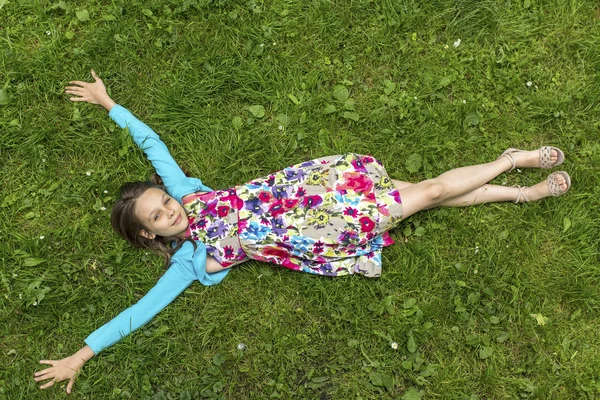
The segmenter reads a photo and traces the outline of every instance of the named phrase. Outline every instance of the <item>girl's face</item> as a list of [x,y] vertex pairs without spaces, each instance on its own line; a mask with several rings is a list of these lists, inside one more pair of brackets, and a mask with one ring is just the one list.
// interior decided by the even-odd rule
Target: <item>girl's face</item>
[[137,217],[147,229],[140,231],[140,235],[153,240],[156,235],[165,237],[180,236],[184,234],[188,227],[188,219],[184,209],[177,201],[162,190],[157,188],[150,188],[143,193],[136,201],[135,213]]

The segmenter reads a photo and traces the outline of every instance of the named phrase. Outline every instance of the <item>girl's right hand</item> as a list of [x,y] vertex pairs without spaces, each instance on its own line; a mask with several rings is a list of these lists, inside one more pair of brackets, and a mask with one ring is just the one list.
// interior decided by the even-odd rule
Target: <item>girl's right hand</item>
[[51,367],[34,373],[34,380],[37,382],[49,380],[39,387],[41,389],[45,389],[51,387],[58,382],[69,379],[66,389],[66,391],[70,395],[77,375],[87,360],[89,360],[94,354],[92,350],[87,346],[85,346],[76,353],[60,360],[41,360],[39,364],[46,364],[51,365]]
[[65,93],[76,96],[74,97],[70,97],[70,100],[76,102],[87,102],[93,104],[99,104],[106,108],[109,111],[116,104],[108,95],[104,83],[97,75],[93,69],[91,72],[94,82],[70,81],[69,84],[74,86],[65,86]]

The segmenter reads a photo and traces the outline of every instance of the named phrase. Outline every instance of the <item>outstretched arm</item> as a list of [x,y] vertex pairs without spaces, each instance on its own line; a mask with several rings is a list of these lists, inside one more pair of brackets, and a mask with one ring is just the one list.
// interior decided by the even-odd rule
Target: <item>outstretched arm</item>
[[213,191],[196,178],[188,178],[171,156],[166,146],[152,129],[134,116],[131,112],[114,102],[108,95],[102,81],[92,69],[92,75],[95,82],[91,83],[76,81],[69,82],[72,86],[66,86],[66,93],[76,96],[69,99],[73,101],[82,101],[101,105],[109,111],[109,116],[122,128],[127,128],[134,141],[145,153],[148,159],[153,165],[156,171],[160,175],[167,190],[177,201],[181,202],[181,198],[190,193],[201,191]]
[[103,82],[97,75],[94,70],[90,71],[95,82],[71,81],[68,83],[73,86],[67,86],[65,91],[66,93],[75,96],[70,98],[71,101],[78,102],[85,102],[102,105],[109,112],[116,104],[109,96],[107,93],[106,88]]

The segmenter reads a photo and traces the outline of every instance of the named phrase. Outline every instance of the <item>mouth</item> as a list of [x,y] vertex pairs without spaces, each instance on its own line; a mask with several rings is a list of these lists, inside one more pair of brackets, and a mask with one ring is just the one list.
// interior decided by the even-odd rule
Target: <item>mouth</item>
[[182,215],[178,215],[172,225],[172,226],[176,225],[180,222],[182,217],[180,216]]

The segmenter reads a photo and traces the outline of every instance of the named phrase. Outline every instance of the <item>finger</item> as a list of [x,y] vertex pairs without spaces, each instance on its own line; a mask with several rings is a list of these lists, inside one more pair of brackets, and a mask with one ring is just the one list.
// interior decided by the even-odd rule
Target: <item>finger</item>
[[34,377],[34,380],[37,382],[53,378],[53,375],[49,375],[51,374],[47,375],[43,375]]
[[45,389],[53,386],[55,382],[56,381],[52,380],[50,381],[45,384],[41,386],[40,385],[40,389]]
[[67,90],[71,90],[83,92],[87,89],[77,86],[66,86],[65,89]]
[[43,370],[37,371],[34,374],[34,376],[39,376],[44,375],[50,373],[53,369],[53,367],[51,367]]
[[85,91],[71,90],[65,90],[65,93],[70,94],[76,95],[78,96],[82,96],[86,94],[86,92]]
[[66,391],[69,395],[70,394],[75,381],[75,377],[74,377],[70,379],[66,389]]
[[82,87],[86,86],[88,83],[89,82],[77,81],[70,81],[69,84],[73,84],[78,85]]
[[76,102],[78,102],[86,101],[88,100],[82,97],[72,97],[68,99],[71,101]]
[[57,362],[56,360],[40,360],[39,363],[42,364],[46,364],[54,366]]
[[97,81],[101,79],[97,76],[97,75],[93,69],[91,71],[92,76],[96,82]]

